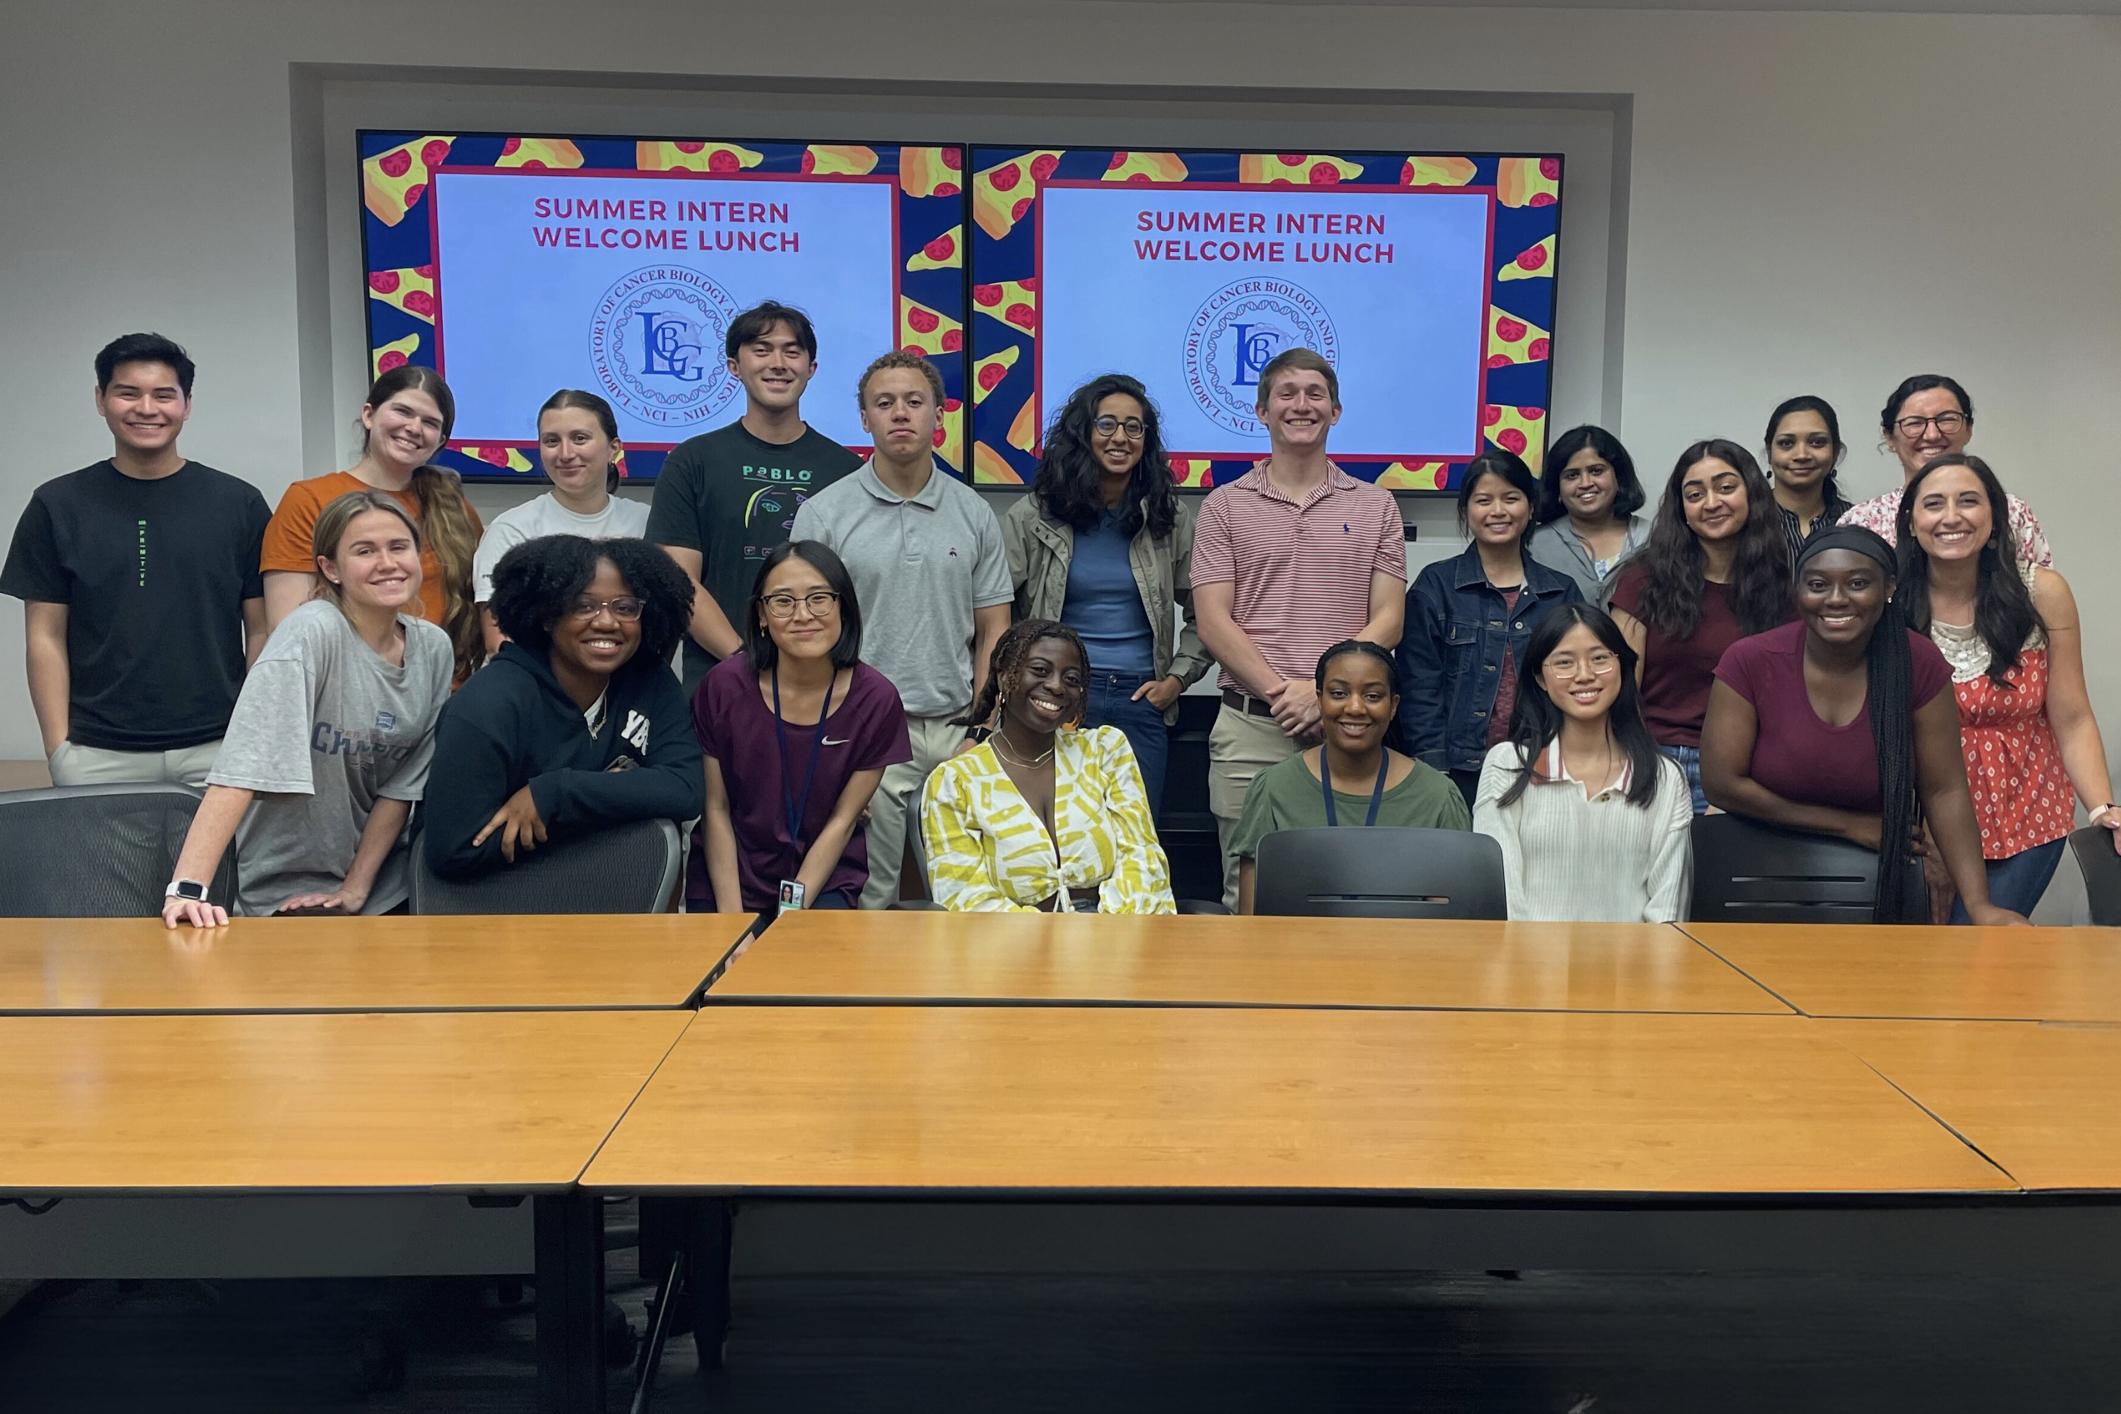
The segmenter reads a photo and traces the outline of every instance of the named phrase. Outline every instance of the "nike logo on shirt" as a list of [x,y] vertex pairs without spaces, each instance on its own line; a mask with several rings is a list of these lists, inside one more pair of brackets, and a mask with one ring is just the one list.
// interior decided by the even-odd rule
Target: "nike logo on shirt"
[[821,739],[821,745],[827,747],[848,744],[849,739],[833,739],[828,736]]

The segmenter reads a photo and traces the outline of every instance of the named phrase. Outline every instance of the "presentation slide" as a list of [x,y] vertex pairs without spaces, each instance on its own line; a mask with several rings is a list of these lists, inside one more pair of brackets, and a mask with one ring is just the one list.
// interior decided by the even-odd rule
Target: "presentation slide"
[[1257,412],[1260,369],[1285,348],[1310,347],[1335,365],[1344,409],[1329,449],[1349,472],[1402,491],[1453,491],[1464,464],[1490,444],[1518,452],[1538,468],[1549,396],[1561,168],[1558,157],[973,148],[971,156],[975,480],[988,485],[1029,481],[1046,426],[1074,388],[1106,370],[1133,373],[1156,398],[1176,481],[1201,489],[1242,474],[1269,450]]
[[821,371],[804,400],[805,421],[841,443],[866,451],[853,389],[862,366],[895,346],[934,358],[949,392],[937,455],[962,473],[965,384],[962,150],[783,143],[362,133],[370,349],[376,371],[407,361],[431,364],[449,381],[458,411],[447,460],[471,478],[520,479],[537,473],[535,411],[555,389],[581,387],[606,397],[617,414],[629,479],[650,479],[672,446],[742,415],[745,395],[725,361],[724,338],[737,313],[766,298],[803,308],[817,329]]

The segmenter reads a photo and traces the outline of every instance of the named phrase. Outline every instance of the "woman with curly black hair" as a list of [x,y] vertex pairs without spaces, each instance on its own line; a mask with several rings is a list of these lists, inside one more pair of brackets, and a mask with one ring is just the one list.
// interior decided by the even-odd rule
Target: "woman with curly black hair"
[[[1133,749],[1153,812],[1160,810],[1168,753],[1168,724],[1175,720],[1177,697],[1212,664],[1194,629],[1190,573],[1194,528],[1193,509],[1174,494],[1154,404],[1138,379],[1110,372],[1075,390],[1049,429],[1030,495],[1010,506],[1001,523],[1015,589],[1015,617],[1055,619],[1078,631],[1090,659],[1084,724],[1118,726]],[[1183,627],[1175,626],[1174,605],[1185,613]]]
[[639,539],[592,540],[555,534],[510,549],[495,568],[489,608],[507,642],[451,700],[438,726],[423,845],[430,868],[448,878],[488,871],[556,838],[641,819],[692,820],[703,811],[702,756],[669,658],[690,617],[692,584],[663,551]]

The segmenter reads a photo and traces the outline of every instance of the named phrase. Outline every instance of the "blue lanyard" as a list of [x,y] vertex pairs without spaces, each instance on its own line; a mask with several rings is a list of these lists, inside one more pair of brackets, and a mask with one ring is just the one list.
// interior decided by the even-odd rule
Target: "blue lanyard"
[[[1364,827],[1374,827],[1379,813],[1389,768],[1390,752],[1381,748],[1380,765],[1364,823]],[[1331,773],[1324,746],[1320,748],[1320,777],[1324,801],[1327,827],[1337,827],[1337,814],[1331,782]]]
[[790,796],[784,721],[782,717],[777,665],[772,672],[773,703],[776,720],[776,741],[780,764],[780,785],[788,834],[800,857],[804,848],[801,829],[821,756],[832,699],[833,684],[829,681],[817,726],[816,739],[800,792]]

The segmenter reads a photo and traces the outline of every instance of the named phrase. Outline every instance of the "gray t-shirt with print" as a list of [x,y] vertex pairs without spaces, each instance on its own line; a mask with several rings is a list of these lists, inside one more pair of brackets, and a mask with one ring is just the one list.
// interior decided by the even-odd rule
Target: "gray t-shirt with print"
[[[431,763],[435,722],[450,690],[455,660],[447,634],[432,624],[401,614],[406,661],[394,667],[362,641],[340,609],[319,599],[299,607],[280,624],[248,673],[208,783],[255,791],[258,797],[238,836],[239,912],[264,915],[295,894],[338,890],[378,799],[420,800]],[[405,851],[401,845],[381,868],[362,912],[382,913],[405,901],[408,892]]]

